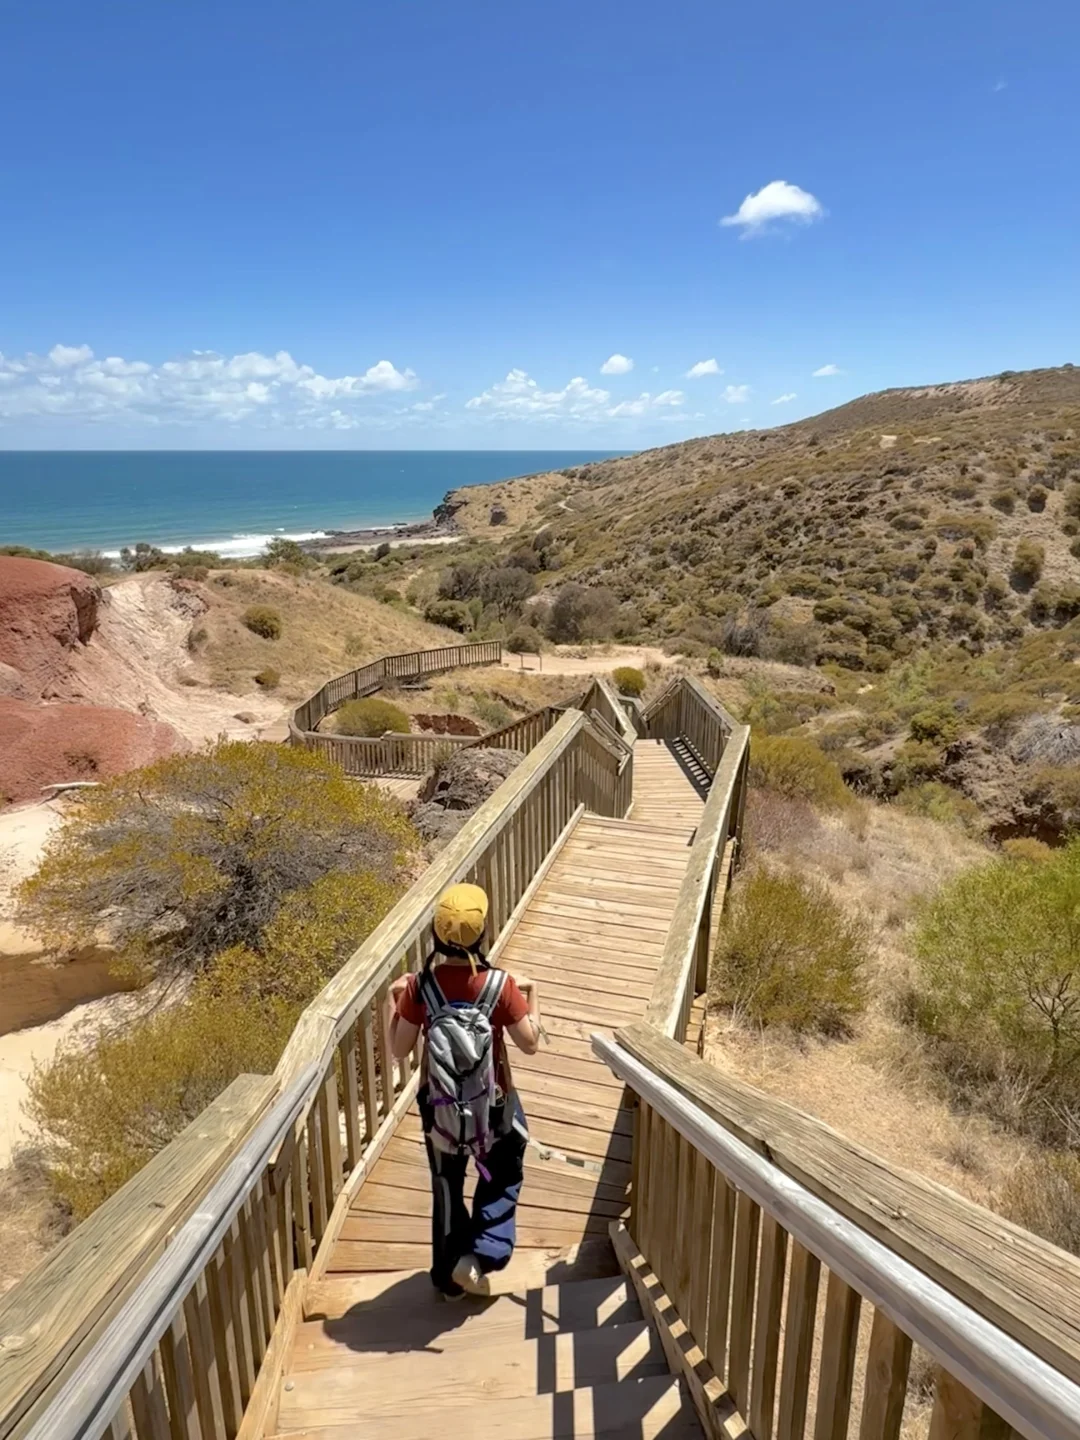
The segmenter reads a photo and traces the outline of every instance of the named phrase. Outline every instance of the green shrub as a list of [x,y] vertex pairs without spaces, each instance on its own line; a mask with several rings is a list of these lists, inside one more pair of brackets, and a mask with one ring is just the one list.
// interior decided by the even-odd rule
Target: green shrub
[[706,666],[707,672],[711,677],[716,678],[723,674],[724,666],[724,658],[721,651],[714,647],[708,650],[706,661]]
[[1029,510],[1038,513],[1045,509],[1048,493],[1045,487],[1041,485],[1033,485],[1029,490],[1026,497]]
[[910,786],[899,793],[896,798],[896,804],[909,813],[926,817],[939,823],[958,825],[974,833],[978,832],[982,823],[982,813],[978,805],[948,785],[937,781],[925,781]]
[[346,702],[335,714],[335,730],[340,734],[362,737],[378,737],[388,732],[406,734],[410,732],[409,715],[392,703],[378,696]]
[[535,627],[520,624],[511,634],[506,644],[507,650],[513,654],[538,654],[543,649],[543,637]]
[[356,785],[332,762],[301,748],[245,741],[221,741],[201,751],[173,756],[110,780],[90,791],[51,843],[37,871],[18,889],[19,919],[51,948],[63,952],[100,942],[103,914],[115,949],[131,967],[174,975],[204,972],[214,956],[238,944],[253,946],[288,897],[329,873],[365,871],[389,879],[397,874],[400,856],[416,845],[415,833],[394,802],[377,787]]
[[497,730],[510,723],[513,718],[513,712],[498,698],[480,695],[473,698],[472,707],[478,718],[492,730]]
[[837,767],[813,740],[802,737],[755,735],[751,744],[750,763],[750,777],[753,784],[793,799],[803,799],[826,808],[840,808],[849,804],[852,798]]
[[1015,491],[1010,488],[1004,488],[995,492],[991,497],[990,502],[993,507],[1006,514],[1012,514],[1015,508],[1017,496]]
[[628,666],[621,666],[615,668],[611,675],[619,693],[624,696],[638,698],[644,693],[646,682],[644,673],[639,668]]
[[266,667],[255,674],[254,679],[256,684],[262,689],[271,690],[276,688],[280,682],[280,672],[272,667]]
[[917,712],[910,720],[910,734],[915,741],[934,741],[946,744],[957,738],[960,728],[960,720],[953,707],[945,702],[941,702]]
[[865,1005],[865,971],[868,960],[868,933],[863,923],[850,917],[824,887],[803,878],[762,868],[752,873],[739,887],[729,918],[720,931],[717,954],[718,999],[755,1024],[785,1026],[799,1032],[815,1031],[829,1035],[844,1034]]
[[1018,542],[1014,551],[1011,573],[1014,584],[1023,588],[1028,588],[1040,579],[1044,563],[1044,549],[1040,544],[1028,539],[1023,539]]
[[267,640],[278,640],[282,632],[282,621],[278,611],[266,605],[251,605],[241,615],[242,622],[249,631]]
[[424,617],[427,622],[463,633],[471,629],[472,617],[467,607],[462,601],[449,599],[435,599],[428,603],[424,611]]
[[1080,1010],[1076,997],[1076,978],[1080,965],[1080,840],[1075,840],[1039,865],[1004,858],[962,873],[923,908],[915,939],[920,972],[914,1017],[935,1043],[939,1057],[970,1103],[981,1104],[1005,1080],[1022,1088],[1025,1098],[1019,1123],[1050,1139],[1067,1134],[1080,1106]]

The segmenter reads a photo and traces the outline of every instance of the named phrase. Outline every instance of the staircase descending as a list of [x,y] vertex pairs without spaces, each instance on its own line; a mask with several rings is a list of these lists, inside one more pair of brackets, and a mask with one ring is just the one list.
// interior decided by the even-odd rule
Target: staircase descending
[[633,805],[627,821],[584,814],[569,834],[499,956],[500,965],[538,980],[548,1041],[534,1057],[514,1056],[514,1074],[532,1135],[518,1215],[518,1248],[508,1270],[492,1278],[497,1298],[446,1303],[436,1296],[427,1277],[432,1195],[418,1112],[411,1108],[354,1198],[322,1278],[311,1282],[281,1382],[275,1433],[307,1440],[339,1440],[358,1431],[371,1440],[426,1440],[448,1428],[458,1440],[495,1434],[508,1440],[598,1436],[676,1440],[702,1433],[684,1384],[671,1375],[656,1333],[642,1315],[607,1239],[610,1223],[626,1216],[634,1124],[623,1087],[594,1055],[588,1037],[643,1020],[706,794],[684,758],[669,743],[639,740],[634,747]]

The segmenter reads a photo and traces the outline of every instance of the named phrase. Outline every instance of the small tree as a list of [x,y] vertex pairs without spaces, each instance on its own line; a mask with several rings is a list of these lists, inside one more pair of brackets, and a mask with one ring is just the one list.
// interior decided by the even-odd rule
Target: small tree
[[348,702],[337,711],[335,722],[337,733],[361,737],[377,737],[389,732],[406,734],[410,732],[410,723],[408,715],[396,705],[377,696]]
[[471,627],[472,617],[466,605],[460,600],[435,599],[427,604],[424,611],[424,618],[429,623],[442,626],[463,633]]
[[556,642],[596,641],[610,638],[618,609],[616,597],[604,587],[589,587],[576,582],[570,582],[561,588],[551,608],[548,625],[550,638]]
[[63,951],[100,942],[103,932],[131,963],[169,973],[203,971],[216,954],[235,945],[253,945],[290,895],[331,873],[368,873],[392,881],[402,856],[416,843],[413,830],[393,801],[375,786],[355,786],[336,765],[309,751],[278,745],[225,741],[193,754],[177,755],[114,779],[92,791],[50,845],[38,871],[19,888],[19,918],[52,948]]
[[539,631],[534,627],[527,625],[519,625],[511,634],[506,645],[507,650],[513,654],[538,654],[542,650],[543,638]]
[[1014,585],[1024,589],[1029,588],[1039,580],[1042,574],[1044,559],[1044,551],[1042,546],[1036,542],[1028,539],[1022,539],[1017,545],[1014,552],[1011,572]]
[[297,541],[282,537],[275,537],[266,545],[262,558],[262,563],[267,569],[285,565],[306,568],[314,562]]
[[1080,840],[1075,840],[1042,863],[1011,858],[966,871],[944,888],[923,910],[915,941],[920,964],[919,1020],[932,1035],[945,1043],[973,1075],[1013,1074],[1035,1087],[1053,1103],[1073,1109],[1080,1107]]

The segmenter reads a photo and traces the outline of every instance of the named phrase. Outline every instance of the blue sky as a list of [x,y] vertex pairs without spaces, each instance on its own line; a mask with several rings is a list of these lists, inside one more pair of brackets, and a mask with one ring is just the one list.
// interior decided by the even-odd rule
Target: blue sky
[[694,0],[551,0],[539,7],[494,0],[409,0],[381,7],[350,0],[251,0],[61,3],[6,6],[0,22],[0,446],[635,447],[806,415],[870,390],[1080,360],[1080,9],[1073,0],[957,0],[886,7],[847,0],[734,7]]

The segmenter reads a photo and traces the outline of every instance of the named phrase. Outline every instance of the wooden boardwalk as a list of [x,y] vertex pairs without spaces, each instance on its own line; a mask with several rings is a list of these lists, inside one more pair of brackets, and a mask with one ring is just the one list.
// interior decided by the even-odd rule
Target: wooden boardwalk
[[[512,1055],[514,1074],[530,1129],[515,1258],[494,1286],[513,1301],[452,1306],[437,1303],[425,1272],[430,1260],[430,1182],[417,1110],[408,1113],[354,1198],[322,1278],[310,1286],[292,1352],[284,1367],[276,1433],[331,1440],[363,1409],[365,1435],[407,1437],[430,1433],[431,1411],[441,1403],[455,1406],[453,1428],[463,1438],[491,1429],[514,1440],[559,1435],[663,1436],[675,1440],[701,1434],[693,1414],[621,1274],[607,1237],[610,1223],[626,1214],[633,1130],[622,1086],[592,1053],[588,1036],[643,1019],[705,797],[669,746],[641,740],[635,746],[634,806],[627,821],[584,815],[571,832],[501,954],[500,965],[538,980],[547,1039],[536,1056]],[[564,1332],[561,1349],[536,1350],[546,1332]]]

